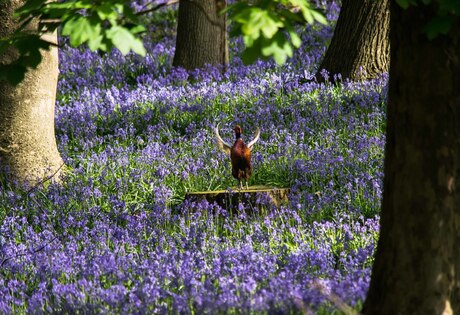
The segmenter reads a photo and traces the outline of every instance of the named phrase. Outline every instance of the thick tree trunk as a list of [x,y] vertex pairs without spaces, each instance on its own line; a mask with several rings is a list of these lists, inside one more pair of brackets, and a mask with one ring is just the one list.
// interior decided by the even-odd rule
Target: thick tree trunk
[[331,80],[333,80],[333,75],[339,74],[344,78],[348,78],[352,80],[359,80],[373,78],[384,72],[388,72],[389,66],[390,53],[389,46],[389,0],[343,0],[341,10],[338,18],[333,37],[316,75],[317,81],[323,81],[324,79],[321,73],[323,69],[328,71]]
[[174,66],[179,66],[189,70],[203,67],[207,64],[216,65],[224,65],[228,64],[228,50],[226,26],[226,20],[225,15],[218,14],[226,5],[226,0],[181,0],[179,4],[178,22],[176,44],[176,48],[173,63]]
[[363,310],[363,314],[452,314],[452,310],[459,314],[458,288],[460,273],[460,109],[460,27],[458,20],[446,36],[442,36],[430,41],[422,29],[436,14],[435,4],[411,6],[405,11],[392,0],[391,11],[391,59],[385,164],[384,191],[381,218],[381,231],[369,291]]
[[[42,51],[42,63],[35,69],[28,71],[23,82],[17,86],[13,86],[6,82],[0,80],[0,174],[5,175],[7,179],[20,184],[33,185],[38,181],[59,172],[63,163],[57,148],[54,127],[54,111],[58,72],[58,55],[57,48],[53,47],[48,51]],[[0,38],[9,34],[17,27],[17,23],[13,20],[12,16],[14,9],[21,5],[24,1],[13,0],[0,3]],[[0,63],[7,63],[17,57],[17,52],[11,48],[6,54],[0,56]],[[47,40],[57,43],[57,33],[48,35]],[[54,178],[58,178],[58,173]]]

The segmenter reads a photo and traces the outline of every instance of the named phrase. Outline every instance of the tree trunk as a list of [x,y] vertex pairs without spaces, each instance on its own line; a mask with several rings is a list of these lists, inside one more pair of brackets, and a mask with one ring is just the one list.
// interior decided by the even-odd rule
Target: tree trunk
[[406,11],[392,1],[391,8],[391,61],[387,118],[387,136],[386,140],[384,190],[381,217],[381,229],[369,291],[363,309],[363,314],[452,314],[452,310],[460,315],[460,306],[458,301],[460,269],[460,59],[460,27],[458,19],[448,34],[429,41],[422,28],[437,15],[435,4],[411,6]]
[[[58,52],[56,47],[52,47],[49,51],[42,51],[42,62],[38,67],[27,72],[24,80],[17,86],[13,86],[4,81],[0,81],[0,174],[4,175],[9,181],[30,186],[43,179],[56,173],[56,179],[63,163],[57,148],[54,127],[54,111],[58,72]],[[18,25],[12,16],[14,10],[26,1],[11,0],[0,3],[0,38],[12,33]],[[7,63],[17,58],[18,53],[15,49],[11,49],[6,53],[0,56],[0,63]],[[47,35],[47,40],[57,44],[57,33]],[[31,29],[35,25],[30,25]]]
[[321,73],[324,68],[329,74],[330,80],[334,80],[334,75],[340,74],[342,78],[348,78],[352,80],[360,80],[374,78],[380,74],[388,71],[390,55],[389,34],[389,0],[343,0],[341,10],[338,18],[333,37],[316,75],[316,79],[321,82],[324,78]]
[[207,64],[216,65],[224,65],[228,64],[228,50],[226,26],[226,20],[225,15],[218,14],[226,5],[226,0],[181,0],[179,4],[178,21],[176,43],[176,48],[173,63],[174,66],[178,66],[190,70],[203,67]]

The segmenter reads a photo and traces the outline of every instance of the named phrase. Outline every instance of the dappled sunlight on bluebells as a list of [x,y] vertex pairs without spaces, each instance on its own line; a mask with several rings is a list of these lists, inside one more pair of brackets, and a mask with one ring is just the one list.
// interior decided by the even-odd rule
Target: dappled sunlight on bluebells
[[[173,313],[296,313],[309,312],[326,314],[336,309],[336,299],[358,309],[366,294],[379,227],[378,223],[383,173],[384,119],[387,76],[364,82],[343,82],[337,85],[309,82],[332,34],[331,28],[315,25],[306,28],[302,35],[304,44],[288,64],[278,68],[273,62],[258,61],[255,65],[243,66],[237,54],[242,44],[236,39],[231,43],[232,63],[225,72],[212,66],[190,72],[170,67],[174,49],[174,38],[166,36],[161,42],[146,40],[147,59],[115,52],[101,55],[81,49],[64,48],[60,53],[61,70],[56,117],[56,132],[60,151],[69,169],[65,183],[60,186],[52,184],[25,192],[10,188],[0,188],[0,313]],[[232,178],[228,158],[216,148],[211,127],[221,122],[221,136],[230,141],[234,123],[242,125],[244,139],[250,138],[258,125],[262,128],[261,138],[254,148],[251,184],[290,188],[289,202],[278,208],[261,196],[256,205],[241,204],[235,212],[213,203],[185,199],[185,192],[235,188],[236,181]],[[336,19],[338,7],[332,2],[325,13]]]

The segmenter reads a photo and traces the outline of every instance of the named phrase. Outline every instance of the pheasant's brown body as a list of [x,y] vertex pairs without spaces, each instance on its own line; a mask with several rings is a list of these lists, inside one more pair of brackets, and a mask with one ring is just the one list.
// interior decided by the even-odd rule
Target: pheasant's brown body
[[242,128],[238,125],[236,125],[233,130],[234,130],[236,139],[233,145],[231,145],[222,140],[219,134],[217,126],[214,130],[216,137],[217,143],[222,150],[230,154],[231,161],[232,167],[232,173],[233,177],[239,181],[239,186],[242,190],[242,180],[245,179],[246,183],[246,187],[248,187],[248,181],[250,177],[251,173],[251,150],[253,145],[258,141],[260,134],[260,129],[258,128],[256,132],[255,138],[246,145],[241,138]]
[[232,174],[234,178],[241,182],[243,178],[248,181],[251,174],[251,153],[250,149],[246,146],[241,138],[238,138],[235,142],[231,149],[231,154]]

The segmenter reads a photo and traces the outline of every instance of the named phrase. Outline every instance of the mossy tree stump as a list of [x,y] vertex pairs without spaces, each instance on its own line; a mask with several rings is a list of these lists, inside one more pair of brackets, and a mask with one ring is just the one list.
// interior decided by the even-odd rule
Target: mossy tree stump
[[188,192],[184,198],[186,199],[197,201],[202,200],[206,200],[209,202],[215,202],[228,211],[236,210],[240,204],[258,207],[266,205],[266,201],[274,205],[278,208],[282,205],[288,203],[288,194],[291,189],[285,188],[280,188],[265,186],[251,186],[247,189],[245,188],[241,190],[237,188],[225,190],[208,191]]

